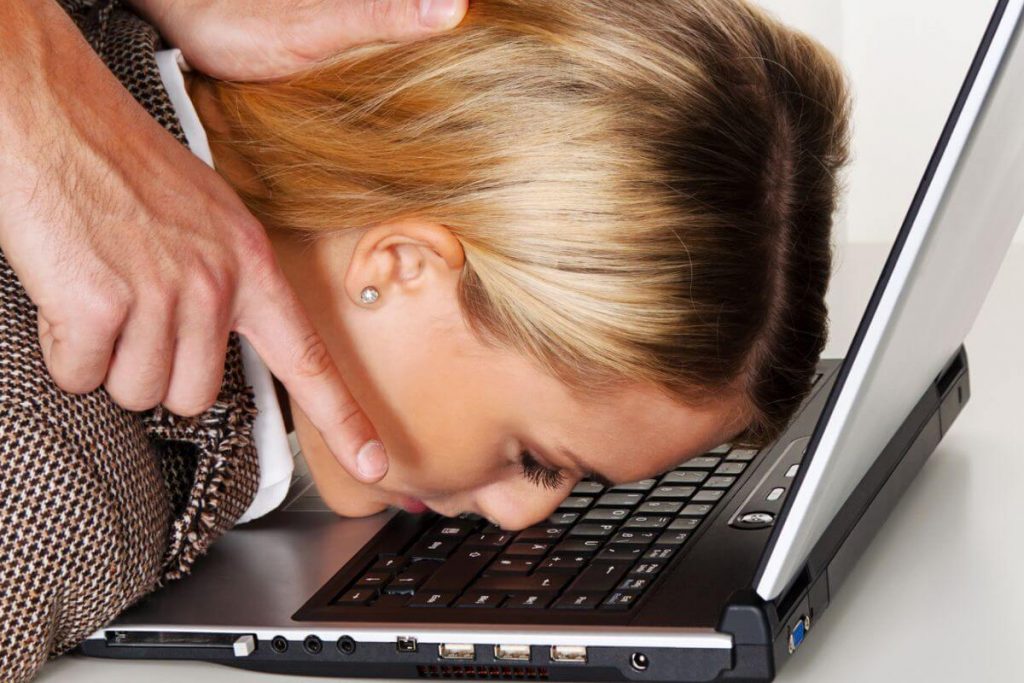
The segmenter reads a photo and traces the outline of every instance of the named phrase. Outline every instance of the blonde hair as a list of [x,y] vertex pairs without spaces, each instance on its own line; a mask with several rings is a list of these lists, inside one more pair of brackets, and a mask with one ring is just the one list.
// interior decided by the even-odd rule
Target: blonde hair
[[241,192],[250,209],[266,223],[314,236],[414,216],[446,225],[461,242],[467,256],[458,296],[466,318],[481,341],[526,354],[588,401],[624,384],[649,381],[680,401],[694,403],[731,386],[742,386],[753,419],[737,442],[761,445],[778,435],[806,394],[827,334],[824,298],[831,264],[830,230],[839,184],[835,174],[847,157],[849,102],[841,66],[821,45],[742,0],[472,0],[465,20],[454,30],[412,43],[357,47],[281,83],[211,83],[232,132],[219,142],[253,164],[267,192]]

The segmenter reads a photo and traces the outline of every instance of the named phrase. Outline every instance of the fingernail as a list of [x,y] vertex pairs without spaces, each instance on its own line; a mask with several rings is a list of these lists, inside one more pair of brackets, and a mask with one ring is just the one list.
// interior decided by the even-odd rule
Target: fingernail
[[382,443],[379,440],[373,439],[368,441],[362,446],[357,454],[356,463],[359,471],[361,475],[367,478],[377,478],[383,475],[388,469],[388,459]]
[[429,28],[438,29],[450,28],[458,22],[456,14],[461,0],[420,0],[419,13],[421,23]]

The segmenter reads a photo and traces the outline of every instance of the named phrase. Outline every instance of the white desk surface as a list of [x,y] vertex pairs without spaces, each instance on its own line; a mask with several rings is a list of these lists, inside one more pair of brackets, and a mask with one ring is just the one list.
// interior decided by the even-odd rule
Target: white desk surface
[[[1024,304],[1024,245],[1012,248],[967,343],[972,386],[971,400],[925,466],[800,649],[776,680],[782,683],[903,682],[916,679],[931,682],[1024,680],[1018,659],[1024,644],[1024,451],[1015,439],[1024,413],[1018,382],[1024,378]],[[45,665],[37,681],[91,683],[187,681],[191,683],[249,681],[314,682],[326,679],[256,674],[205,663],[115,662],[68,656]],[[857,245],[843,247],[832,295],[833,338],[827,356],[842,355],[888,248]]]

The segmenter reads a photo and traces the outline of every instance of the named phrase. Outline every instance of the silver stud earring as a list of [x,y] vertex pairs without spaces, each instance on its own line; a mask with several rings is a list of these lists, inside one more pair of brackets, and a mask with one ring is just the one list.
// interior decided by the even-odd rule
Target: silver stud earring
[[360,299],[364,304],[371,304],[377,301],[380,295],[380,293],[378,289],[372,286],[368,286],[361,290]]

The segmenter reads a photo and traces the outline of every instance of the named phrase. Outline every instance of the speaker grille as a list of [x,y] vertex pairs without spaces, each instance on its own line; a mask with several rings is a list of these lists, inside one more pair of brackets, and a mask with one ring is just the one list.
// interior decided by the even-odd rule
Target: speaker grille
[[474,664],[432,664],[430,665],[417,665],[417,671],[420,678],[449,678],[490,679],[525,680],[548,680],[548,667]]

